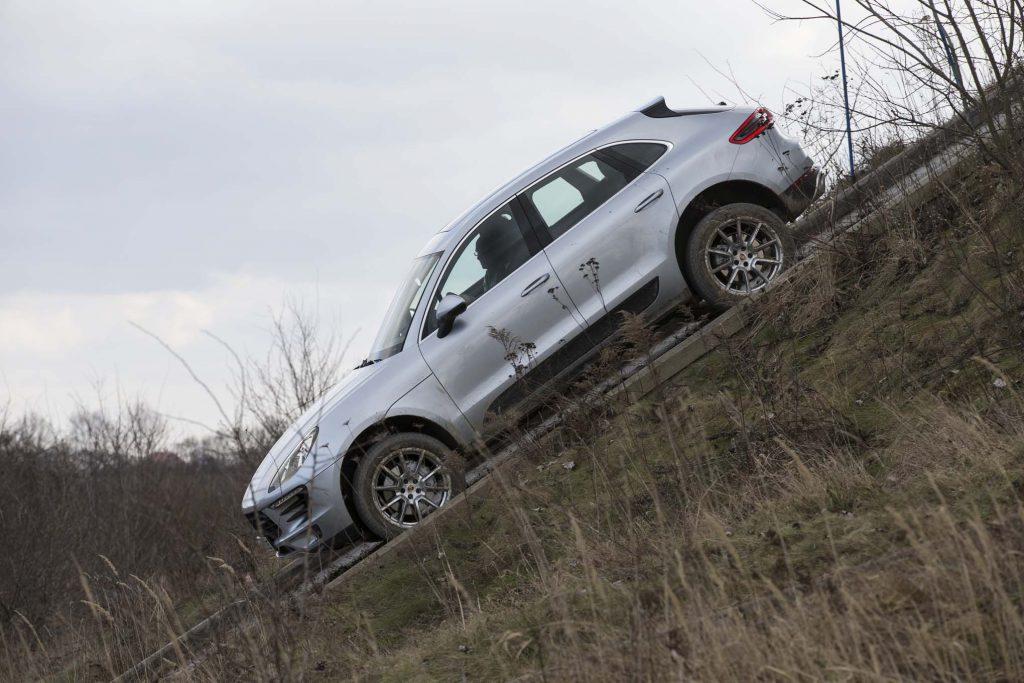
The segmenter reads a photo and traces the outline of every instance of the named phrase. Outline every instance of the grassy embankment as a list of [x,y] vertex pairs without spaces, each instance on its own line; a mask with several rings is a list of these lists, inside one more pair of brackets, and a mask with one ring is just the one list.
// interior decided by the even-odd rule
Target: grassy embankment
[[393,561],[363,572],[304,611],[289,651],[288,671],[342,678],[599,679],[693,677],[714,680],[769,678],[1024,678],[1024,562],[1024,405],[1022,401],[1024,300],[1020,186],[991,169],[937,183],[925,205],[891,212],[880,228],[846,237],[790,283],[759,303],[747,329],[640,404],[594,406],[534,447],[494,486]]
[[[1021,612],[1024,538],[1024,366],[1024,268],[1020,182],[983,166],[968,175],[934,183],[926,203],[892,211],[873,229],[846,236],[793,279],[758,301],[744,330],[639,403],[622,396],[596,405],[576,405],[565,425],[538,442],[524,445],[524,455],[495,476],[487,492],[442,518],[384,562],[372,562],[335,590],[282,602],[260,594],[240,571],[211,560],[229,594],[249,598],[251,626],[204,649],[187,675],[203,679],[364,678],[472,679],[775,678],[1024,678],[1024,617]],[[170,605],[135,603],[136,632],[97,611],[96,632],[83,637],[78,664],[64,671],[65,678],[108,678],[145,652],[134,632],[151,642],[183,625]],[[7,671],[47,672],[45,633],[25,662]],[[634,323],[626,334],[634,343],[607,354],[617,359],[644,348],[646,332]],[[193,659],[183,647],[172,659]]]

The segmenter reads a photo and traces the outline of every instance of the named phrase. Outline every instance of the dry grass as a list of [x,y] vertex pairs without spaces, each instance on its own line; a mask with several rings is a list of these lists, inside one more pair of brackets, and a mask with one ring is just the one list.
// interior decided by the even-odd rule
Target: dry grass
[[[159,462],[127,451],[93,450],[83,454],[78,443],[37,430],[16,423],[0,433],[0,458],[4,464],[3,505],[0,528],[9,551],[0,560],[0,628],[6,653],[0,671],[11,679],[21,679],[25,663],[33,674],[58,669],[94,645],[111,649],[111,660],[129,659],[165,640],[169,631],[220,601],[220,584],[211,557],[226,557],[235,567],[253,573],[271,571],[269,559],[246,551],[252,533],[238,513],[236,496],[224,494],[242,490],[250,470],[245,465],[213,461],[200,463]],[[105,633],[115,625],[107,641],[94,643],[93,629],[101,622]]]
[[[242,629],[219,633],[208,646],[172,653],[170,661],[189,664],[173,677],[212,680],[348,679],[597,680],[645,679],[763,680],[1023,679],[1024,426],[1021,275],[1020,186],[998,172],[983,168],[945,183],[924,206],[892,212],[881,229],[845,238],[802,275],[763,299],[747,329],[644,401],[613,400],[580,406],[585,384],[563,399],[573,411],[562,428],[526,449],[524,456],[494,478],[487,495],[472,499],[393,558],[328,593],[283,599],[256,591],[235,562],[208,561],[222,598],[242,600]],[[111,677],[157,637],[185,626],[181,611],[153,583],[121,578],[99,591],[95,573],[89,573],[90,629],[83,631],[75,668],[54,667],[52,653],[62,643],[12,618],[6,628],[6,677]],[[603,361],[644,353],[645,329],[632,322],[625,347]]]
[[15,419],[0,410],[0,462],[4,463],[0,510],[0,531],[10,552],[0,556],[0,665],[0,677],[11,680],[55,676],[110,679],[216,608],[235,600],[264,610],[251,589],[280,567],[261,546],[255,554],[251,528],[239,512],[238,501],[255,465],[284,426],[336,381],[344,348],[336,338],[318,333],[315,319],[293,303],[274,319],[271,350],[264,359],[245,361],[235,353],[234,409],[211,436],[174,443],[166,418],[139,402],[123,403],[112,410],[99,396],[98,408],[80,408],[63,430],[34,415]]
[[1024,539],[1024,447],[1019,390],[1022,353],[1019,320],[1022,301],[1006,283],[1020,275],[1020,260],[997,259],[1019,248],[1015,191],[1008,184],[983,203],[964,202],[992,180],[984,168],[922,207],[890,215],[883,231],[848,238],[799,279],[764,301],[748,331],[670,382],[662,395],[635,405],[602,406],[569,423],[504,477],[487,499],[476,502],[399,560],[360,577],[312,608],[300,670],[345,678],[596,679],[1017,679],[1024,676],[1020,553]]

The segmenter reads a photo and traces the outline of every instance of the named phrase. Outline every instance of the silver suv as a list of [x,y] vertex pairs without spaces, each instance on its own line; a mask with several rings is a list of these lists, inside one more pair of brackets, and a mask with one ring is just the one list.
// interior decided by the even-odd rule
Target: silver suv
[[762,108],[669,109],[660,98],[560,150],[497,190],[433,236],[414,260],[387,313],[368,359],[303,415],[280,438],[255,473],[242,499],[243,512],[281,556],[372,533],[385,539],[411,527],[448,502],[464,485],[461,456],[476,452],[498,425],[529,409],[538,396],[580,367],[616,330],[622,310],[657,319],[694,297],[720,309],[769,285],[794,260],[794,245],[786,224],[804,210],[818,193],[819,173],[801,147],[775,130],[771,113]]

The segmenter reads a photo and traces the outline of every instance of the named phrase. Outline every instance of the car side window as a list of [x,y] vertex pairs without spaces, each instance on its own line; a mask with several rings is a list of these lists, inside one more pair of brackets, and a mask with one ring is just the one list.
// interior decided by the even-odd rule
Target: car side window
[[528,207],[532,207],[548,230],[552,239],[556,239],[622,189],[641,173],[630,165],[612,164],[597,152],[580,158],[525,191],[523,195]]
[[639,171],[644,171],[656,162],[668,149],[667,144],[654,142],[631,142],[611,146],[599,150],[598,154],[603,155],[611,161],[617,161],[633,167]]
[[462,244],[449,262],[449,266],[442,277],[427,319],[424,337],[436,329],[436,306],[445,295],[451,293],[460,295],[470,304],[504,279],[532,257],[532,253],[524,237],[523,228],[510,201],[486,218]]
[[584,201],[583,194],[563,177],[556,177],[530,194],[530,200],[537,210],[545,224],[549,227],[556,225],[566,216],[583,205]]

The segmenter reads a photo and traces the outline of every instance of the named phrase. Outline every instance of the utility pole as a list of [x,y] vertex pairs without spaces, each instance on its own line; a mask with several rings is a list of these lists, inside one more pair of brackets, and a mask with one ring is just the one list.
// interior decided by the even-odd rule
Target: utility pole
[[851,180],[855,180],[854,159],[851,124],[851,115],[849,102],[843,31],[843,24],[841,14],[840,0],[836,0],[836,13],[838,28],[842,78],[845,112],[850,175]]
[[944,27],[940,20],[938,13],[935,6],[934,0],[930,0],[930,4],[937,29],[943,44],[948,64],[949,64],[951,74],[959,87],[961,96],[963,97],[965,90],[958,62],[954,48]]

